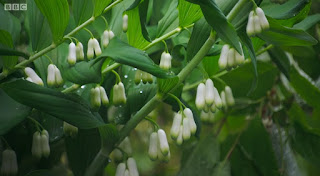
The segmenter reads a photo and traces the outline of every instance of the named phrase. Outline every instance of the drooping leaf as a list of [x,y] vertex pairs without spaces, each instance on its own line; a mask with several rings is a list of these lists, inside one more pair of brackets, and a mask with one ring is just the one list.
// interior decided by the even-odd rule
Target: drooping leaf
[[305,73],[301,69],[294,66],[291,66],[290,71],[290,78],[289,80],[292,86],[295,90],[307,103],[315,108],[320,108],[320,92],[319,88],[317,88],[310,77]]
[[204,18],[203,18],[196,22],[193,30],[189,41],[187,47],[187,61],[190,61],[196,54],[197,53],[208,38],[210,34],[211,27],[208,24]]
[[89,19],[92,16],[93,12],[93,1],[87,0],[73,0],[72,3],[73,14],[75,21],[76,26],[77,26]]
[[61,39],[68,24],[69,18],[69,8],[68,1],[66,0],[44,0],[46,1],[40,0],[35,0],[35,2],[37,6],[48,21],[48,22],[50,26],[53,37],[53,39],[55,42]]
[[18,102],[23,104],[37,109],[69,123],[80,128],[88,129],[89,128],[94,128],[100,126],[104,124],[101,119],[97,118],[90,110],[88,105],[79,97],[68,95],[63,94],[55,90],[43,87],[30,82],[25,80],[17,80],[11,82],[3,83],[0,87],[12,98]]
[[162,78],[169,78],[174,76],[169,73],[170,72],[165,71],[162,69],[151,60],[146,53],[127,44],[116,38],[115,38],[110,41],[110,42],[108,46],[103,52],[99,58],[104,58],[108,57],[112,58],[116,62],[134,67],[149,73],[157,77]]
[[217,5],[213,0],[199,0],[201,1],[193,0],[189,0],[190,2],[195,3],[200,5],[203,14],[205,18],[209,24],[217,33],[220,38],[227,43],[237,50],[240,54],[241,49],[240,48],[239,39],[236,32],[234,28],[228,21],[226,17]]
[[8,96],[5,92],[0,89],[0,100],[1,98],[0,105],[0,109],[1,113],[0,118],[0,135],[2,135],[9,131],[10,129],[18,124],[24,120],[30,112],[31,110],[31,108],[21,104],[17,102]]
[[93,0],[94,8],[94,17],[96,17],[103,13],[104,9],[113,1],[111,0]]
[[184,27],[189,25],[195,22],[201,18],[202,17],[202,13],[199,5],[193,4],[184,0],[179,0],[178,8],[179,12],[179,26]]
[[270,25],[270,29],[266,31],[264,31],[260,34],[258,36],[262,39],[266,41],[275,45],[282,46],[296,46],[313,45],[317,43],[317,40],[315,39],[310,35],[302,30],[285,27],[281,25],[275,20],[271,18],[268,18],[269,23]]
[[3,63],[4,70],[9,70],[13,68],[17,62],[18,61],[18,57],[15,55],[11,56],[5,53],[9,53],[7,52],[13,49],[10,48],[13,48],[13,42],[11,36],[7,31],[3,30],[0,29],[0,51],[2,56],[1,56]]
[[294,25],[293,28],[296,29],[307,30],[316,24],[320,21],[320,14],[313,14],[315,15],[311,15],[307,17],[302,21],[301,22]]
[[32,46],[32,50],[36,52],[48,46],[52,43],[52,34],[47,20],[38,8],[35,2],[36,1],[27,1],[28,8],[27,15],[29,22],[29,27],[31,40]]

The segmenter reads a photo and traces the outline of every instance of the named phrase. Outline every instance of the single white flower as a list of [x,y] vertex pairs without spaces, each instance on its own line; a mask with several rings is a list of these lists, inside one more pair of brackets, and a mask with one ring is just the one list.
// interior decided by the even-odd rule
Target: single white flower
[[153,134],[152,132],[150,136],[149,147],[148,154],[150,159],[154,161],[155,160],[157,159],[158,153],[158,141],[159,141],[157,132],[153,132]]
[[81,42],[78,42],[76,46],[76,56],[77,60],[84,60],[84,56],[83,45]]
[[196,106],[198,109],[199,110],[200,110],[204,109],[205,105],[205,84],[201,83],[200,83],[197,88],[196,98],[195,102]]
[[236,103],[235,102],[232,92],[231,88],[228,86],[226,86],[225,89],[226,102],[228,106],[232,106]]
[[176,139],[178,137],[181,124],[182,120],[182,116],[181,112],[177,112],[179,113],[175,113],[173,120],[172,126],[170,132],[171,137],[172,139]]
[[124,175],[126,168],[126,164],[124,163],[119,163],[116,170],[115,176],[124,176]]
[[184,141],[189,140],[191,136],[190,123],[188,118],[184,118],[183,121],[183,131],[182,136]]
[[44,85],[42,80],[36,73],[32,68],[28,67],[27,66],[24,70],[25,74],[29,77],[31,78],[32,82],[42,86]]
[[208,106],[211,106],[214,102],[214,85],[212,80],[211,79],[207,79],[205,85],[205,101]]
[[191,110],[192,109],[186,108],[184,109],[184,113],[189,122],[189,125],[191,134],[195,134],[197,129],[197,126],[194,120],[193,114]]
[[100,92],[100,96],[102,104],[106,106],[107,105],[109,104],[109,100],[105,90],[102,86],[99,86]]
[[122,27],[124,32],[127,32],[128,26],[128,15],[126,14],[124,15],[123,16],[123,23]]
[[169,146],[166,135],[165,131],[161,129],[159,129],[158,132],[159,144],[161,152],[164,156],[168,155],[169,151]]
[[69,49],[68,56],[67,60],[70,65],[74,65],[75,64],[77,59],[76,56],[76,46],[74,42],[71,42],[69,45]]
[[131,157],[129,158],[128,158],[127,162],[127,166],[129,171],[129,175],[132,176],[139,176],[139,173],[137,168],[136,161]]
[[220,69],[223,69],[227,67],[227,61],[228,63],[227,57],[228,59],[229,44],[228,46],[227,44],[223,46],[221,52],[220,57],[218,62]]

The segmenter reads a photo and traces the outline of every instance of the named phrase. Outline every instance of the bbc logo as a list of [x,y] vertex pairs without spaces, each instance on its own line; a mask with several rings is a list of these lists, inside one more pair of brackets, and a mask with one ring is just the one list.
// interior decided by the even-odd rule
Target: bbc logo
[[15,3],[16,4],[5,3],[4,6],[4,10],[9,11],[16,11],[20,10],[24,11],[27,10],[27,4],[21,4],[23,3],[19,4]]

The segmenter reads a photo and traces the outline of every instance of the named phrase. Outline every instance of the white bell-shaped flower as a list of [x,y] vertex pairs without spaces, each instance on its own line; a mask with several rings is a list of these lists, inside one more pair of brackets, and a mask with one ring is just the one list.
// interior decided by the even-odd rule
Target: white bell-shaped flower
[[215,100],[215,105],[217,108],[221,108],[222,106],[222,101],[218,91],[215,87],[214,89],[214,100],[215,98],[214,102]]
[[246,26],[246,31],[249,36],[251,36],[255,35],[255,27],[253,18],[254,14],[254,12],[252,11],[249,13],[247,27]]
[[199,110],[200,110],[204,109],[205,105],[205,84],[201,83],[200,83],[197,88],[196,98],[195,102],[196,106],[198,109]]
[[229,45],[225,44],[227,45],[223,45],[221,52],[220,57],[218,62],[220,69],[225,69],[227,66],[228,59],[227,61],[229,49]]
[[32,151],[31,149],[32,155],[33,156],[39,159],[40,157],[41,159],[42,153],[41,140],[41,136],[39,132],[37,131],[33,134],[32,147]]
[[99,86],[96,87],[91,89],[90,94],[90,100],[92,107],[96,109],[100,107],[101,105],[101,99],[100,90]]
[[161,129],[159,129],[158,132],[159,144],[161,152],[164,156],[168,155],[169,151],[169,146],[166,135],[165,131]]
[[100,45],[97,39],[93,38],[93,48],[96,56],[97,56],[101,55],[102,51],[101,50]]
[[126,168],[126,164],[124,163],[119,163],[116,170],[115,176],[124,176],[124,175]]
[[207,79],[205,85],[205,101],[208,106],[211,106],[214,102],[214,85],[212,80],[211,79]]
[[75,64],[77,59],[76,54],[76,46],[74,42],[71,42],[69,45],[69,49],[68,56],[67,60],[70,65],[74,65]]
[[119,83],[115,85],[114,84],[113,91],[113,103],[115,106],[123,104],[125,104],[127,100],[126,97],[125,90],[124,86],[122,82]]
[[48,157],[50,154],[49,138],[49,135],[47,131],[45,130],[44,129],[41,133],[40,142],[41,140],[41,146],[42,154],[44,157]]
[[108,46],[109,42],[109,31],[107,30],[106,29],[103,33],[102,38],[101,36],[101,41],[103,48],[106,48]]
[[24,70],[25,74],[29,77],[31,78],[32,82],[42,86],[44,85],[42,80],[36,73],[32,68],[28,67],[27,66]]
[[48,72],[47,77],[47,82],[48,86],[52,87],[56,85],[55,72],[55,66],[54,64],[50,64],[48,65],[47,74]]
[[259,17],[259,21],[262,29],[264,30],[269,29],[269,23],[265,15],[263,10],[259,7],[257,7],[255,11],[256,11],[257,16]]
[[126,14],[124,15],[123,16],[123,22],[122,26],[123,32],[127,32],[128,26],[128,15]]
[[183,135],[182,137],[183,131],[183,125],[180,125],[179,132],[179,134],[177,138],[177,141],[176,141],[178,145],[181,145],[183,142]]
[[193,114],[191,110],[192,109],[186,108],[184,109],[184,113],[189,122],[190,130],[191,134],[195,134],[197,129],[197,126],[194,119]]
[[189,140],[191,136],[190,123],[188,118],[184,118],[183,121],[183,131],[182,136],[184,141]]
[[232,106],[236,103],[235,102],[231,88],[228,86],[226,86],[225,89],[226,102],[228,106]]
[[139,173],[137,167],[136,162],[134,158],[130,157],[131,158],[128,158],[127,162],[127,166],[129,171],[129,175],[132,176],[139,176]]
[[63,83],[64,82],[62,77],[61,74],[61,73],[57,66],[53,66],[55,67],[55,80],[56,86],[61,86]]
[[177,139],[177,137],[178,137],[181,124],[182,120],[182,115],[179,111],[178,113],[175,113],[173,120],[172,126],[170,132],[171,138],[173,139]]
[[100,96],[102,104],[106,106],[107,105],[109,104],[109,100],[105,90],[102,86],[99,86],[100,92]]
[[89,60],[93,58],[94,56],[94,47],[95,43],[93,39],[94,38],[90,38],[88,42],[87,51],[87,57]]
[[149,147],[148,154],[150,159],[154,161],[157,160],[158,152],[158,144],[159,146],[158,141],[159,141],[157,132],[153,132],[153,134],[152,132],[150,136]]
[[2,162],[1,171],[1,175],[7,176],[8,175],[16,175],[18,172],[18,166],[17,159],[15,151],[14,151],[10,149],[7,149],[2,152]]
[[81,42],[78,42],[76,46],[76,56],[77,60],[81,61],[84,60],[84,56],[83,45]]
[[170,53],[163,52],[161,55],[159,67],[165,70],[169,70],[171,67],[171,62],[172,58],[170,54]]

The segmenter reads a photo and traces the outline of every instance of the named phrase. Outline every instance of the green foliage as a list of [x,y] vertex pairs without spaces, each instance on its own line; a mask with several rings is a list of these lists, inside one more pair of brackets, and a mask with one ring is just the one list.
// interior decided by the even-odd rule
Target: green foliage
[[103,14],[104,9],[113,1],[111,0],[93,0],[94,8],[94,17],[96,17],[100,15],[102,12]]

